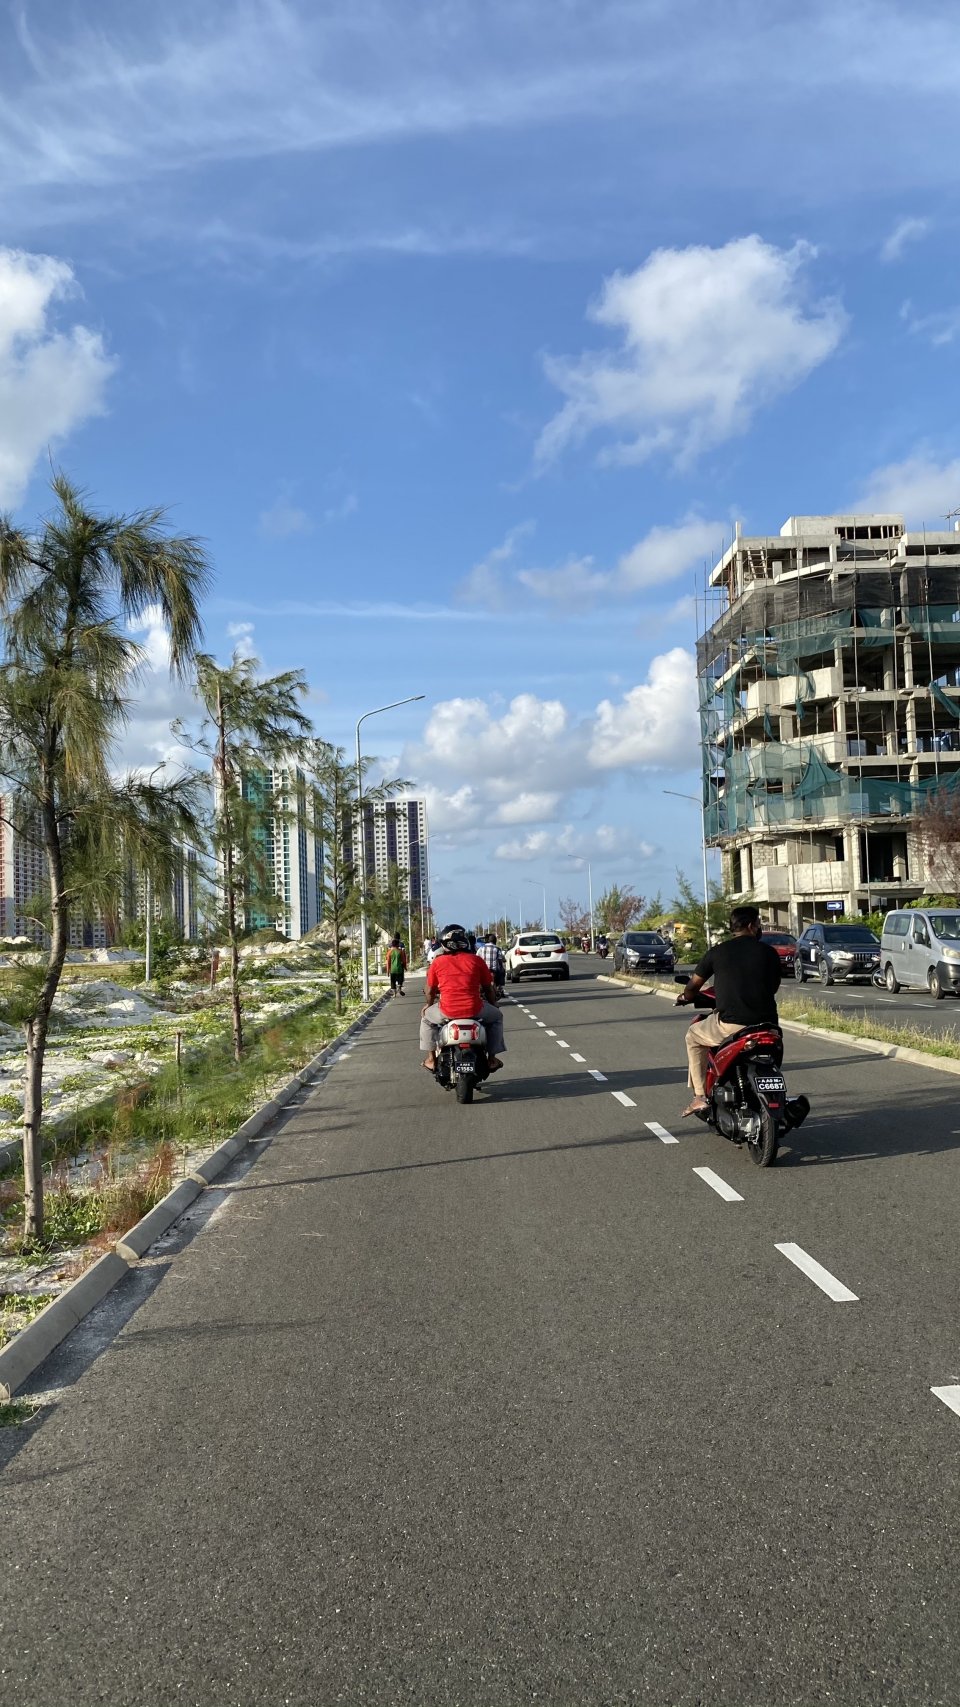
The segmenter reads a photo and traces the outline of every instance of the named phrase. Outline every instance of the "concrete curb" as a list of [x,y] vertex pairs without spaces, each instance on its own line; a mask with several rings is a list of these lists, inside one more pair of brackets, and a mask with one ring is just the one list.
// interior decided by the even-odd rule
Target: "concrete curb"
[[[859,1037],[834,1029],[812,1025],[806,1022],[782,1017],[780,1023],[783,1030],[806,1035],[892,1060],[896,1060],[960,1076],[960,1061],[907,1046],[894,1044],[870,1037]],[[597,975],[600,981],[616,984],[640,994],[651,994],[661,999],[674,1000],[670,992],[618,975],[602,975]]]
[[127,1273],[130,1266],[135,1264],[245,1148],[322,1069],[329,1057],[341,1048],[345,1040],[366,1025],[387,1001],[389,991],[376,996],[367,1009],[301,1069],[244,1123],[116,1242],[114,1250],[107,1253],[46,1307],[0,1353],[0,1402],[9,1401],[20,1387],[58,1345]]

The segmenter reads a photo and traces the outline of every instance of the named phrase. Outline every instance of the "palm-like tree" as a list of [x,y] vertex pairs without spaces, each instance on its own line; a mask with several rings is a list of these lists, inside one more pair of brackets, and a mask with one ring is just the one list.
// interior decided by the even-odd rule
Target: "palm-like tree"
[[173,871],[179,839],[195,833],[195,780],[189,776],[162,783],[132,775],[118,780],[111,769],[116,741],[128,718],[129,695],[145,657],[128,628],[156,609],[169,637],[171,672],[186,680],[201,636],[199,603],[210,576],[205,551],[196,539],[170,535],[161,509],[149,509],[129,516],[96,514],[83,494],[59,473],[51,481],[56,506],[34,532],[25,532],[0,515],[0,618],[4,655],[0,668],[0,778],[6,781],[6,816],[44,852],[49,946],[44,973],[26,993],[22,1010],[27,1055],[23,1125],[26,1241],[43,1237],[41,1149],[42,1073],[51,1010],[63,969],[71,917],[109,909],[117,895],[122,860],[131,859],[163,882]]

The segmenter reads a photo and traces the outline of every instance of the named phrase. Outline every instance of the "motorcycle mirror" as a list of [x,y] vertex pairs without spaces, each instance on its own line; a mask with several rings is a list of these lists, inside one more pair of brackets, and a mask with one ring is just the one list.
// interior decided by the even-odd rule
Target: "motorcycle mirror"
[[687,985],[690,980],[690,975],[683,973],[675,973],[674,978],[674,982],[679,985]]

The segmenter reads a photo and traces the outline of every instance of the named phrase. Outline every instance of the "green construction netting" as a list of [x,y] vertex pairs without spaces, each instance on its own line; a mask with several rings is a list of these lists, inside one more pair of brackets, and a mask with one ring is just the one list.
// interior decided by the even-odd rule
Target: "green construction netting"
[[953,773],[928,778],[916,785],[886,777],[850,776],[828,764],[812,742],[799,746],[768,742],[736,750],[724,760],[722,775],[705,767],[704,790],[707,835],[714,836],[790,824],[827,822],[839,818],[907,818],[916,814],[933,791],[960,789],[960,775]]
[[955,719],[960,720],[960,703],[952,699],[935,683],[931,683],[929,690],[935,701]]

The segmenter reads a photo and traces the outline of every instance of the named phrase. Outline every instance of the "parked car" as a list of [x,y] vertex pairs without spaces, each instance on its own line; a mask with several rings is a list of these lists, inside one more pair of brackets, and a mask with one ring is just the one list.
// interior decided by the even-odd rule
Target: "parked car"
[[641,931],[631,930],[623,933],[615,947],[613,963],[615,971],[635,971],[641,968],[647,968],[656,972],[673,973],[675,961],[673,946],[657,931]]
[[823,985],[829,986],[839,979],[846,981],[857,979],[871,980],[880,963],[880,941],[872,930],[865,926],[849,923],[823,924],[815,923],[806,928],[798,940],[794,964],[796,982],[803,983],[808,976],[818,976]]
[[783,974],[792,974],[794,969],[797,941],[796,937],[791,933],[773,928],[763,927],[763,941],[773,947],[780,958]]
[[910,909],[893,911],[885,916],[881,940],[881,970],[887,988],[893,995],[901,988],[924,988],[938,1001],[947,991],[960,996],[960,912],[956,909]]
[[507,982],[516,983],[524,976],[537,975],[548,975],[556,979],[568,979],[570,975],[569,956],[562,938],[556,932],[519,932],[505,954]]

